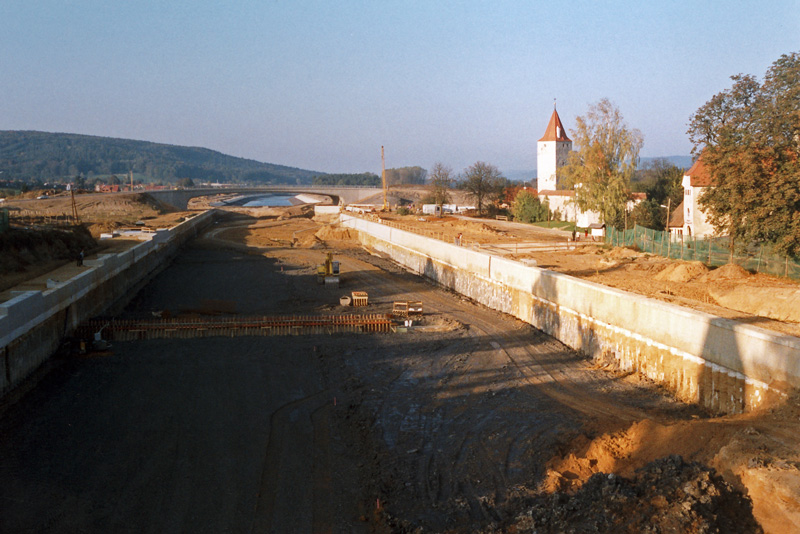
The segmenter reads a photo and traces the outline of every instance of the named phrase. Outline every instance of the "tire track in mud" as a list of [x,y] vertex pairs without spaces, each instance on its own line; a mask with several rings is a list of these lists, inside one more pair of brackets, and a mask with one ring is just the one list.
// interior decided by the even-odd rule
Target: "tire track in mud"
[[[657,412],[619,403],[627,399],[610,399],[597,389],[612,382],[610,373],[592,367],[585,358],[556,339],[515,318],[485,307],[426,280],[417,282],[429,285],[433,289],[422,292],[415,289],[406,292],[410,300],[420,300],[425,302],[426,311],[432,309],[455,318],[488,339],[495,349],[504,353],[508,359],[520,372],[528,383],[535,385],[559,402],[588,416],[602,418],[608,423],[628,423],[645,418],[665,419]],[[405,289],[414,283],[400,284],[391,273],[387,273],[388,280],[373,277],[374,281],[400,289]],[[543,362],[543,356],[558,356],[551,362]],[[587,385],[592,385],[592,394],[586,394]]]
[[[514,466],[525,454],[516,450],[513,457],[506,454],[514,449],[513,442],[524,443],[528,450],[550,450],[559,437],[558,431],[544,429],[533,436],[516,434],[512,440],[503,437],[502,431],[503,423],[497,407],[477,406],[492,396],[491,385],[483,384],[476,395],[462,394],[459,401],[464,403],[465,410],[457,404],[446,407],[447,419],[419,427],[416,445],[422,452],[423,458],[409,461],[416,464],[414,482],[418,495],[434,509],[449,501],[463,499],[462,512],[467,515],[467,519],[483,521],[494,518],[497,511],[483,503],[487,490],[492,496],[491,501],[504,500],[511,472],[518,481],[526,470]],[[467,350],[486,344],[482,338],[488,339],[490,332],[498,330],[496,326],[484,329],[473,328],[471,311],[460,310],[457,301],[454,306],[448,302],[454,299],[453,295],[432,296],[439,289],[429,286],[419,292],[420,281],[409,283],[386,282],[384,276],[363,269],[358,272],[374,288],[381,288],[392,294],[403,294],[405,298],[424,301],[431,312],[457,315],[462,322],[471,326],[467,337],[475,339],[475,343],[467,341]],[[449,347],[445,346],[442,355],[438,351],[426,355],[431,363],[418,373],[428,375],[429,381],[441,383],[454,381],[453,387],[464,386],[472,390],[469,377],[465,378],[462,371],[453,367],[453,362],[464,362],[468,371],[474,354],[448,354]],[[498,381],[513,387],[520,379],[521,372],[512,366],[505,366]],[[377,420],[382,427],[394,420],[417,416],[415,408],[409,412],[394,414],[388,420],[378,412]],[[484,441],[488,435],[497,437],[498,442],[512,442],[490,452]],[[389,446],[399,450],[402,456],[403,443],[394,440]],[[397,385],[394,379],[390,386],[385,388],[388,396]],[[470,431],[458,438],[453,434],[464,428]],[[533,395],[532,401],[541,403],[541,395]],[[418,362],[406,361],[407,366],[419,366]],[[495,312],[482,312],[492,314],[494,320],[498,316]],[[402,392],[394,395],[402,398]]]
[[[643,413],[616,406],[609,406],[594,396],[587,396],[577,384],[604,380],[599,371],[590,370],[585,361],[572,350],[526,324],[524,337],[513,331],[518,325],[508,324],[509,320],[520,323],[517,319],[502,316],[500,312],[491,311],[469,301],[459,306],[451,302],[459,297],[437,294],[441,289],[428,282],[423,282],[431,285],[433,289],[422,293],[414,288],[409,291],[409,284],[400,284],[392,276],[384,277],[363,273],[362,275],[371,278],[375,285],[387,285],[407,295],[408,300],[422,300],[427,310],[433,310],[453,317],[470,327],[470,335],[487,339],[494,348],[503,353],[506,357],[525,378],[526,382],[541,388],[544,392],[558,401],[589,416],[619,418],[630,421],[645,417]],[[540,354],[562,354],[560,358],[547,366],[539,360]],[[572,373],[582,373],[580,377],[569,376],[565,368]],[[486,320],[482,316],[491,313],[493,321]],[[550,379],[542,379],[543,374]]]
[[[313,523],[311,510],[316,511],[318,504],[314,499],[314,484],[307,482],[302,475],[308,471],[308,465],[303,460],[311,463],[316,456],[326,453],[315,450],[320,443],[315,441],[315,437],[325,439],[322,435],[317,436],[315,432],[314,415],[330,397],[330,390],[324,390],[283,404],[271,414],[269,436],[264,458],[259,492],[251,532],[284,532],[296,528],[309,532]],[[322,516],[316,516],[316,520],[324,524]],[[323,469],[319,476],[326,477]],[[329,510],[319,510],[324,514]]]
[[[443,420],[418,425],[414,449],[419,451],[418,458],[410,460],[416,493],[428,506],[437,507],[453,499],[464,498],[470,519],[479,520],[498,519],[498,509],[491,504],[504,501],[512,487],[522,482],[527,484],[544,476],[545,462],[551,458],[583,428],[611,432],[627,427],[635,421],[645,419],[669,419],[675,417],[658,409],[642,407],[634,386],[621,384],[615,375],[592,367],[590,362],[561,343],[523,322],[482,306],[418,278],[416,274],[388,272],[370,261],[348,255],[348,259],[373,267],[356,267],[360,279],[378,297],[424,301],[426,313],[450,316],[468,327],[467,337],[474,339],[472,344],[465,343],[466,357],[448,352],[448,347],[425,354],[432,362],[422,369],[419,362],[407,361],[407,365],[445,389],[462,386],[473,387],[475,395],[463,394],[464,410],[456,404],[448,405]],[[523,403],[532,419],[517,429],[503,429],[501,406],[479,406],[495,394],[508,396],[509,404]],[[395,414],[388,419],[377,412],[376,421],[383,426],[395,420],[418,417],[418,408],[408,412]],[[483,385],[469,384],[476,372],[482,372],[488,379]],[[401,373],[384,390],[386,395],[402,396],[392,391]],[[398,430],[398,439],[389,446],[402,452],[404,443]],[[452,429],[469,428],[469,432],[454,440]],[[532,406],[541,406],[547,415],[533,413]],[[459,362],[465,362],[465,371],[456,367]]]

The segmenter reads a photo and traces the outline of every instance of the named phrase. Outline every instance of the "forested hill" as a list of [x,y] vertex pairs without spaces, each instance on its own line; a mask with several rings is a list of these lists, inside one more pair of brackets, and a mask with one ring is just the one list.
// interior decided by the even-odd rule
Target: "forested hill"
[[141,141],[84,135],[30,131],[0,131],[0,176],[5,180],[39,181],[44,182],[65,181],[80,175],[84,177],[118,175],[122,177],[132,170],[136,176],[152,181],[175,182],[183,177],[196,181],[309,184],[314,177],[322,173],[235,157],[204,148],[178,146]]

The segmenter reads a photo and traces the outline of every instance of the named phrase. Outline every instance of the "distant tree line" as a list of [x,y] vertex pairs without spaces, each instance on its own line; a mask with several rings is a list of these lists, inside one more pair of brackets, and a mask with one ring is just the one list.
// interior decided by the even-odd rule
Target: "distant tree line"
[[381,177],[373,173],[366,172],[358,174],[327,174],[314,176],[312,180],[312,185],[327,186],[381,186]]
[[427,170],[415,165],[414,167],[406,167],[386,169],[386,176],[387,186],[406,184],[421,185],[426,183],[427,174]]
[[63,134],[28,131],[0,131],[0,170],[4,179],[48,182],[69,180],[76,176],[91,178],[100,176],[125,175],[131,171],[150,181],[173,183],[182,178],[203,181],[250,183],[309,184],[316,172],[229,156],[209,149],[177,146],[140,141],[72,134]]

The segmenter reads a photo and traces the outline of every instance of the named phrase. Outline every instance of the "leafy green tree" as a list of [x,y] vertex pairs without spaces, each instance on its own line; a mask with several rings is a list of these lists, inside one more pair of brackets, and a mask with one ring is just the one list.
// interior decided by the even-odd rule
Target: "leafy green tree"
[[671,206],[677,206],[683,199],[683,188],[682,181],[685,170],[662,158],[658,158],[644,165],[643,168],[637,169],[636,176],[637,182],[632,185],[632,189],[646,193],[648,199],[653,200],[657,203],[666,205],[669,199]]
[[497,168],[490,164],[479,161],[466,169],[462,183],[462,187],[472,195],[476,202],[479,215],[481,214],[485,203],[489,198],[500,194],[505,183],[505,179]]
[[628,218],[629,225],[634,224],[648,228],[661,231],[665,230],[666,220],[665,208],[662,208],[660,203],[653,199],[648,199],[636,204]]
[[625,211],[630,191],[630,182],[636,170],[639,152],[643,144],[643,138],[640,130],[628,128],[619,109],[607,99],[603,99],[589,107],[587,114],[576,118],[576,129],[571,136],[579,149],[570,153],[567,164],[563,169],[567,182],[576,187],[575,200],[579,208],[585,211],[591,210],[600,213],[603,221],[609,224],[621,219]]
[[450,202],[449,188],[453,182],[452,171],[450,167],[446,166],[440,162],[436,162],[433,167],[429,177],[430,183],[432,186],[432,199],[434,204],[441,206]]
[[194,181],[190,178],[181,178],[177,181],[177,185],[180,187],[194,187],[195,185]]
[[694,153],[700,155],[711,177],[713,186],[707,188],[699,200],[710,224],[721,234],[729,235],[733,244],[742,248],[753,242],[771,243],[778,252],[796,256],[800,254],[800,52],[782,55],[768,70],[762,84],[752,75],[734,75],[732,87],[715,95],[692,116],[688,133],[694,145]]
[[530,223],[544,221],[548,220],[549,212],[549,206],[547,202],[542,203],[537,196],[528,191],[523,189],[518,192],[515,197],[512,204],[512,212],[515,221],[525,222]]

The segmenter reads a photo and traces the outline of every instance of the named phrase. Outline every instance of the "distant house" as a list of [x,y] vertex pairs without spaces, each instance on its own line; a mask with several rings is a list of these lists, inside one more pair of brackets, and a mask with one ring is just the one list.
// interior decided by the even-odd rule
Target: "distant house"
[[670,235],[670,239],[674,241],[681,239],[684,233],[684,202],[682,201],[677,207],[673,209],[670,215],[667,228]]
[[120,185],[99,184],[95,184],[95,192],[106,192],[104,193],[113,192],[120,192]]
[[705,190],[713,185],[710,173],[704,163],[701,155],[688,171],[684,175],[682,183],[684,190],[684,199],[682,203],[682,232],[685,238],[709,236],[714,233],[714,227],[710,225],[698,202],[700,197]]

